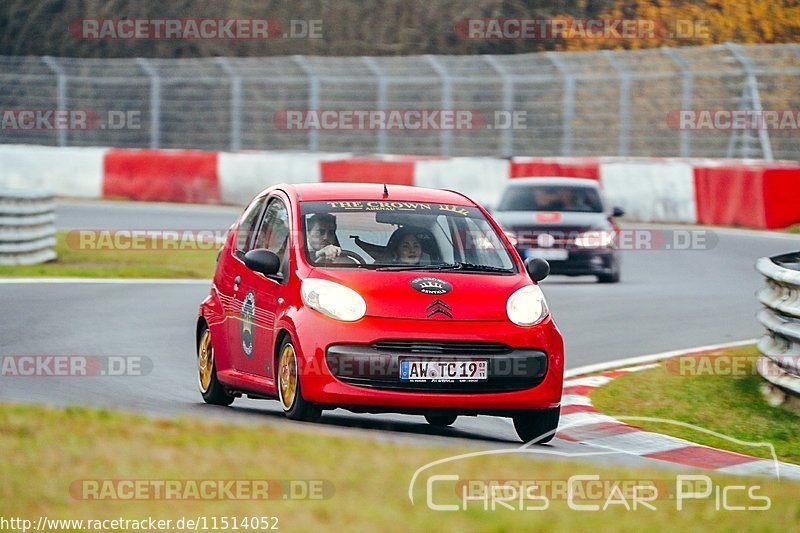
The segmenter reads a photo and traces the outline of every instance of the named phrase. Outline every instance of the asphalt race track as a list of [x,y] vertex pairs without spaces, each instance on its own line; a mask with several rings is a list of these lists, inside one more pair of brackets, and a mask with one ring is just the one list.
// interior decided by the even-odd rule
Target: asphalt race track
[[[238,399],[232,409],[205,406],[197,390],[193,333],[198,303],[208,293],[209,281],[179,283],[142,282],[138,283],[0,283],[0,355],[141,355],[153,360],[153,372],[141,377],[100,377],[84,378],[4,377],[0,386],[0,402],[12,402],[107,407],[163,415],[190,415],[240,420],[251,423],[284,424],[277,402]],[[754,316],[758,306],[753,295],[762,282],[753,265],[757,258],[800,249],[800,236],[746,231],[709,229],[719,240],[714,248],[706,250],[629,251],[623,255],[623,282],[615,285],[600,285],[591,278],[549,277],[542,285],[551,309],[566,339],[567,368],[656,352],[758,337],[762,331]],[[239,208],[103,202],[60,202],[57,221],[60,228],[226,229],[239,213]],[[364,428],[380,438],[423,440],[458,437],[483,446],[515,446],[519,444],[510,421],[491,417],[461,417],[452,429],[433,429],[421,417],[393,415],[356,415],[340,410],[326,413],[321,424],[326,427]],[[588,447],[556,439],[550,448],[567,452]],[[630,456],[616,458],[625,464],[640,464],[648,460]],[[315,428],[307,424],[292,423],[296,427]]]

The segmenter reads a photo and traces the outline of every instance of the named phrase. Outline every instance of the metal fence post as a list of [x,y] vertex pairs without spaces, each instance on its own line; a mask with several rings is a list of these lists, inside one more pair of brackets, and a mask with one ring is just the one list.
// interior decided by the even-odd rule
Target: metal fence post
[[242,90],[242,82],[241,77],[233,68],[226,57],[217,57],[216,61],[229,77],[231,88],[230,117],[230,147],[231,151],[237,151],[241,149],[241,112]]
[[138,63],[142,69],[150,78],[150,149],[158,149],[161,145],[161,120],[160,116],[161,104],[161,82],[160,77],[157,71],[146,58],[137,58]]
[[[683,76],[682,83],[682,99],[681,104],[682,110],[690,110],[692,105],[693,93],[693,74],[687,61],[680,56],[674,48],[663,48],[662,50],[677,64]],[[691,153],[692,131],[687,128],[680,130],[680,153],[681,157],[691,157]]]
[[[511,75],[504,65],[500,64],[495,56],[489,55],[483,55],[482,57],[495,71],[503,79],[503,90],[502,97],[504,110],[513,114],[514,89],[513,82]],[[504,157],[514,157],[513,117],[512,119],[512,124],[501,131],[501,149]]]
[[575,89],[575,78],[569,70],[567,66],[555,52],[547,52],[548,58],[564,78],[564,90],[562,102],[562,146],[561,151],[563,156],[573,156],[574,131],[573,129],[574,115]]
[[[387,81],[378,64],[373,57],[362,57],[363,61],[377,80],[377,86],[376,109],[385,111],[387,99]],[[377,153],[382,154],[387,153],[387,129],[381,128],[377,134]]]
[[[56,105],[59,110],[67,110],[67,77],[64,70],[55,58],[48,56],[43,56],[42,60],[53,72],[56,76],[57,88],[57,101]],[[60,127],[57,131],[57,144],[61,147],[67,146],[67,130]]]
[[619,118],[619,125],[620,129],[619,133],[618,156],[628,156],[630,145],[630,80],[631,76],[625,66],[617,60],[613,52],[609,50],[604,50],[602,55],[606,56],[619,75],[620,79]]
[[[442,82],[441,97],[441,105],[443,110],[452,110],[452,79],[448,72],[434,56],[425,54],[424,58],[438,74]],[[440,130],[441,155],[450,156],[452,152],[452,130],[446,129]]]
[[[320,103],[320,80],[311,67],[306,57],[300,55],[296,55],[291,58],[301,68],[308,78],[309,84],[309,96],[308,101],[310,110],[318,111]],[[310,127],[308,135],[308,150],[314,152],[319,151],[319,130]]]
[[[747,76],[747,83],[753,105],[753,110],[759,112],[763,110],[758,87],[758,81],[756,73],[751,61],[748,57],[743,54],[740,45],[729,42],[724,44],[739,62],[742,66]],[[769,161],[773,161],[773,156],[770,139],[766,128],[761,127],[757,130],[762,150],[762,155],[765,160]]]

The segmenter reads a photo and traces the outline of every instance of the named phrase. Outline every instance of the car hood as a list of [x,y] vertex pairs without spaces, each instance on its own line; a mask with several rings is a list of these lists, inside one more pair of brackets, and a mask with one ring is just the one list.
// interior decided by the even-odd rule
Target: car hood
[[[388,318],[457,321],[507,321],[506,305],[508,297],[519,288],[531,283],[525,274],[504,275],[427,271],[389,271],[314,269],[310,277],[325,279],[339,283],[357,291],[365,299],[367,306],[367,316]],[[448,288],[448,292],[439,294]],[[415,286],[426,292],[421,292]]]
[[566,212],[560,211],[556,212],[544,211],[494,211],[491,216],[505,229],[510,230],[525,228],[545,228],[565,230],[575,230],[580,231],[610,227],[607,213]]

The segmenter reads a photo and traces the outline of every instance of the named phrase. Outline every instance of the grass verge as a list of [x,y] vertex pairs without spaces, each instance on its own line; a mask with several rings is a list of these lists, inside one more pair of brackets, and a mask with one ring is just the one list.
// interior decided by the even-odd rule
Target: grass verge
[[96,249],[80,249],[72,238],[68,241],[68,232],[57,232],[57,243],[55,247],[58,257],[55,261],[37,265],[11,266],[0,266],[0,277],[81,277],[104,278],[186,278],[209,279],[213,277],[217,249],[199,249],[191,247],[180,249],[118,250]]
[[[737,439],[750,442],[768,442],[773,444],[779,459],[800,465],[800,414],[784,407],[769,405],[759,390],[763,379],[755,373],[755,362],[759,353],[754,345],[667,360],[655,369],[623,375],[591,393],[592,402],[603,413],[613,416],[639,416],[668,419],[687,423]],[[632,424],[706,445],[771,459],[768,448],[742,445],[698,431],[670,424],[637,421]]]
[[[413,506],[407,495],[410,480],[416,469],[430,462],[471,450],[440,446],[431,447],[318,434],[303,428],[237,426],[191,419],[165,420],[84,408],[52,409],[35,406],[0,405],[0,516],[35,520],[42,515],[50,518],[115,519],[206,517],[209,524],[213,517],[278,517],[281,531],[315,531],[324,526],[344,531],[476,531],[585,530],[588,521],[597,530],[640,531],[644,525],[653,530],[680,530],[711,523],[715,529],[733,531],[782,531],[786,525],[800,520],[800,483],[758,480],[757,494],[771,498],[770,512],[715,511],[714,498],[685,502],[683,511],[676,511],[676,501],[663,492],[653,503],[655,511],[640,506],[635,512],[618,503],[599,513],[571,510],[564,498],[552,496],[548,509],[536,511],[504,508],[484,510],[482,502],[471,502],[466,511],[434,511],[426,506],[426,477],[431,474],[454,474],[463,480],[566,480],[574,474],[600,475],[602,480],[649,480],[675,486],[675,472],[609,467],[511,455],[487,455],[436,466],[416,482]],[[84,487],[84,480],[160,480],[260,479],[265,480],[326,480],[334,490],[323,500],[286,500],[281,497],[264,501],[223,500],[105,499],[87,500],[75,497],[75,486]],[[435,484],[435,503],[458,504],[454,482]],[[716,484],[755,483],[730,477],[716,477]],[[537,506],[542,502],[526,501],[527,506]],[[603,505],[605,499],[589,502]]]
[[800,233],[800,224],[794,224],[784,229],[783,231],[790,233]]

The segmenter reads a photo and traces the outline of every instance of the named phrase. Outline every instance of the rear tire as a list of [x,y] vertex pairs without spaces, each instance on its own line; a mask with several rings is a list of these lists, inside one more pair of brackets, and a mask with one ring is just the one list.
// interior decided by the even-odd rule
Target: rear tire
[[431,426],[438,427],[447,427],[453,424],[456,420],[458,416],[452,415],[425,415],[425,419]]
[[277,384],[280,403],[287,418],[293,420],[315,422],[320,419],[322,412],[320,408],[304,399],[302,395],[298,358],[291,340],[288,336],[283,342],[279,350]]
[[218,380],[212,340],[210,331],[207,325],[204,325],[201,331],[200,340],[198,344],[198,360],[199,388],[204,401],[209,404],[227,406],[231,405],[236,397],[229,394]]
[[525,411],[513,417],[513,421],[515,429],[520,439],[526,443],[533,441],[537,444],[543,444],[551,441],[555,435],[558,425],[560,417],[560,407],[557,408]]

